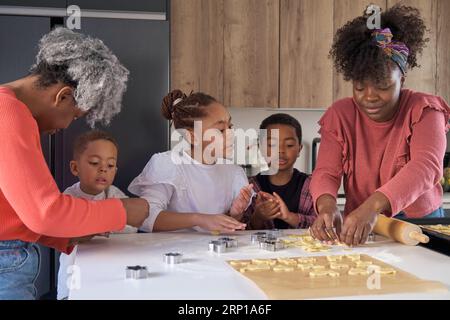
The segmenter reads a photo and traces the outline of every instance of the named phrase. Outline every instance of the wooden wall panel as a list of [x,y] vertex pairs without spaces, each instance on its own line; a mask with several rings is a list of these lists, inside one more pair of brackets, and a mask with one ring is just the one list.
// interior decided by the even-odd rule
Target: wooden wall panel
[[224,0],[225,21],[224,36],[224,104],[231,107],[278,107],[279,51],[279,0]]
[[421,57],[420,55],[418,62],[420,67],[416,68],[408,73],[405,85],[405,87],[418,91],[434,94],[436,93],[436,82],[437,75],[436,71],[437,61],[436,49],[437,43],[437,3],[440,1],[448,1],[446,0],[388,0],[388,7],[390,7],[397,3],[401,3],[407,5],[415,7],[419,9],[429,31],[426,36],[430,39],[426,46]]
[[439,13],[437,27],[437,94],[441,96],[450,104],[450,0],[439,0],[437,12]]
[[419,8],[427,24],[430,41],[419,61],[421,67],[408,74],[406,87],[416,90],[440,95],[450,101],[450,0],[445,0],[171,0],[171,88],[180,88],[186,91],[194,90],[207,92],[232,107],[277,107],[326,108],[335,100],[352,95],[351,84],[346,82],[336,73],[328,56],[334,33],[348,21],[361,14],[369,3],[375,3],[384,9],[399,2]]
[[333,35],[333,0],[281,0],[280,49],[280,107],[325,108],[332,103],[332,65],[328,55]]
[[219,101],[223,101],[223,58],[224,54],[223,41],[223,0],[171,0],[171,89],[179,88],[188,93],[192,90],[197,91],[202,91],[211,95],[218,99]]

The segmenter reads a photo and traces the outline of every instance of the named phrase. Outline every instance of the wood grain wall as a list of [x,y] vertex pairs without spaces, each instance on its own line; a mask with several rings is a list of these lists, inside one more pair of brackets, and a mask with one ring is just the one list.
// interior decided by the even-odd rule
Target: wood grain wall
[[429,43],[419,61],[421,67],[408,74],[406,86],[412,89],[440,95],[450,102],[450,0],[175,0],[171,0],[171,88],[178,88],[188,91],[204,91],[214,96],[228,106],[237,107],[271,107],[326,108],[337,99],[351,95],[351,85],[333,70],[332,63],[328,56],[334,33],[348,21],[361,14],[370,3],[374,3],[385,9],[399,2],[419,8],[427,24]]

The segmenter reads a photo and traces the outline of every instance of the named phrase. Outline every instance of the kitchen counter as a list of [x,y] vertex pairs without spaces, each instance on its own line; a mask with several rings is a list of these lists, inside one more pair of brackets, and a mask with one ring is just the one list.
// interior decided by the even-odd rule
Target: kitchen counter
[[[236,232],[240,248],[220,255],[208,252],[208,241],[218,238],[209,234],[199,233],[174,232],[145,234],[124,234],[112,235],[109,239],[97,238],[88,243],[79,246],[76,261],[79,278],[79,289],[70,291],[70,299],[189,299],[199,300],[222,299],[226,300],[255,299],[267,299],[264,293],[254,284],[229,266],[225,261],[233,259],[266,258],[300,256],[313,256],[318,254],[307,253],[298,248],[289,248],[275,253],[262,250],[249,242],[252,231]],[[343,252],[342,247],[335,247],[329,254],[365,253],[411,273],[423,279],[440,281],[450,288],[450,258],[422,247],[413,247],[405,246],[379,236],[375,242]],[[445,293],[410,293],[347,297],[339,297],[339,299],[450,299],[450,292]],[[125,267],[136,265],[148,266],[150,274],[149,279],[135,280],[125,280]],[[184,263],[172,266],[166,265],[163,261],[163,253],[181,251],[184,255]],[[290,234],[301,230],[288,230]]]

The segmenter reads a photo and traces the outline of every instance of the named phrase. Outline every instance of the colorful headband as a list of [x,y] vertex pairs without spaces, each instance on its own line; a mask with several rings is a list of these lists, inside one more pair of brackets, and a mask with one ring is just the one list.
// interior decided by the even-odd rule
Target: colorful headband
[[407,61],[409,54],[409,49],[404,43],[400,42],[392,41],[393,35],[389,27],[384,29],[376,29],[372,34],[377,46],[383,49],[386,55],[398,65],[401,70],[403,74],[406,74],[407,65]]

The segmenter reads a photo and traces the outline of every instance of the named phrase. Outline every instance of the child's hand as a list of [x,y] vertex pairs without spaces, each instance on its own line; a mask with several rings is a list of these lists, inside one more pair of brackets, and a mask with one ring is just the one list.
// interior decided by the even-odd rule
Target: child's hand
[[260,201],[266,201],[271,200],[275,201],[277,199],[274,196],[269,193],[262,191],[261,190],[258,194],[257,201],[259,200]]
[[206,230],[214,232],[218,232],[222,233],[233,232],[237,230],[245,230],[246,224],[242,223],[238,221],[232,217],[226,215],[220,214],[202,214],[199,220],[199,224],[198,226]]
[[281,197],[275,192],[274,191],[273,195],[279,205],[280,211],[279,219],[286,220],[288,219],[291,214],[287,206]]
[[249,184],[249,185],[243,187],[240,191],[238,195],[233,202],[229,212],[231,217],[239,217],[247,208],[252,197],[253,191],[253,184]]
[[263,192],[259,192],[258,195],[255,206],[255,210],[254,214],[260,219],[265,221],[274,219],[280,217],[280,205],[273,196],[267,193]]

